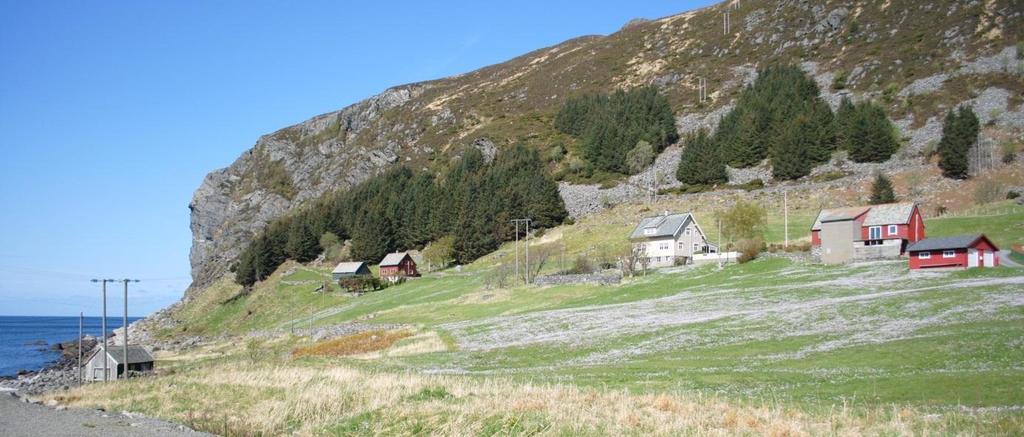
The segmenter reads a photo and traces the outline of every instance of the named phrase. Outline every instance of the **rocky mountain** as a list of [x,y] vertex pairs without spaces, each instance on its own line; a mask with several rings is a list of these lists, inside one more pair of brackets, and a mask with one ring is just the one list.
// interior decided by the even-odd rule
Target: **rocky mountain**
[[[985,126],[974,166],[979,170],[998,164],[992,157],[1005,142],[1021,143],[1024,130],[1024,44],[1024,5],[1015,0],[893,0],[877,1],[735,0],[656,20],[633,20],[611,36],[585,36],[458,76],[394,87],[359,103],[265,135],[228,167],[208,174],[191,201],[193,294],[224,274],[251,236],[269,221],[325,193],[355,184],[393,164],[421,166],[456,155],[467,146],[490,150],[519,141],[544,150],[565,145],[567,153],[551,160],[552,170],[568,168],[579,154],[573,140],[554,130],[552,116],[568,95],[653,84],[670,98],[681,133],[716,124],[743,86],[754,79],[758,67],[774,62],[796,63],[816,79],[826,100],[836,106],[844,94],[857,99],[873,99],[885,105],[903,136],[903,150],[887,164],[854,165],[841,159],[816,170],[816,174],[837,170],[864,172],[924,161],[923,152],[941,136],[941,119],[948,109],[964,103],[973,105]],[[572,215],[583,215],[609,204],[645,195],[656,180],[661,188],[678,184],[672,177],[681,149],[669,146],[650,169],[610,187],[564,179],[560,190]],[[729,170],[734,183],[759,178],[771,184],[770,173],[763,167]],[[705,79],[709,98],[701,102],[697,83]]]

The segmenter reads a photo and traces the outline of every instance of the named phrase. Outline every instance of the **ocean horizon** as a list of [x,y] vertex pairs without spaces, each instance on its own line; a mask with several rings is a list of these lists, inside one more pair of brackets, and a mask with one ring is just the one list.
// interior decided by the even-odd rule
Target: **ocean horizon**
[[[0,377],[13,376],[20,370],[39,371],[60,358],[61,352],[53,349],[55,344],[76,340],[79,332],[79,317],[73,316],[0,316]],[[83,330],[85,335],[100,336],[102,331],[102,317],[84,317]],[[122,326],[122,316],[107,316],[107,334]],[[129,317],[129,324],[143,317]]]

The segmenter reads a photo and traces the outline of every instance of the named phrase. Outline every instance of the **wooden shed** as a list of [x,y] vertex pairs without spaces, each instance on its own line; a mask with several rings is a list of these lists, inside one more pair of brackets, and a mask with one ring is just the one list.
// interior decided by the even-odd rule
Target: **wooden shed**
[[911,269],[995,267],[999,265],[998,249],[983,233],[940,238],[930,238],[919,241],[908,248]]
[[332,279],[336,282],[342,279],[361,276],[369,276],[372,274],[368,266],[365,262],[342,262],[337,265],[332,272]]
[[[144,347],[136,345],[129,345],[127,349],[128,374],[153,371],[154,363],[154,358]],[[123,376],[125,367],[123,363],[124,359],[124,346],[108,345],[106,350],[107,368],[107,380],[113,380]],[[104,356],[102,344],[91,353],[87,360],[83,371],[85,380],[92,381],[104,381]]]

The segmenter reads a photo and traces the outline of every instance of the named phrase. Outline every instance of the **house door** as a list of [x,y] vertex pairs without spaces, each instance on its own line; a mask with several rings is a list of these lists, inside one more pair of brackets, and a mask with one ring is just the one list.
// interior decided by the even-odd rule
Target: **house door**
[[968,267],[978,267],[978,254],[976,249],[970,248],[967,255]]
[[994,257],[994,251],[985,251],[983,252],[984,260],[984,266],[987,267],[993,267],[995,266]]

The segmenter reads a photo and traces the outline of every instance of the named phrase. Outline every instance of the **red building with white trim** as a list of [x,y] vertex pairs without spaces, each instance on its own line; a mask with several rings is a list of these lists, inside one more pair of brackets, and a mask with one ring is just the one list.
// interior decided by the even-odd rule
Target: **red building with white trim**
[[919,209],[916,203],[894,203],[888,204],[830,209],[822,209],[811,228],[811,236],[812,246],[821,246],[821,226],[823,221],[829,221],[837,219],[853,219],[860,228],[860,242],[867,246],[895,243],[901,244],[900,254],[904,253],[907,244],[916,242],[925,238],[925,226]]
[[379,274],[380,278],[394,281],[404,277],[420,277],[415,262],[407,252],[399,252],[386,255],[379,265]]
[[986,237],[981,234],[938,238],[931,238],[919,241],[908,248],[911,269],[995,267],[999,265],[998,248]]

